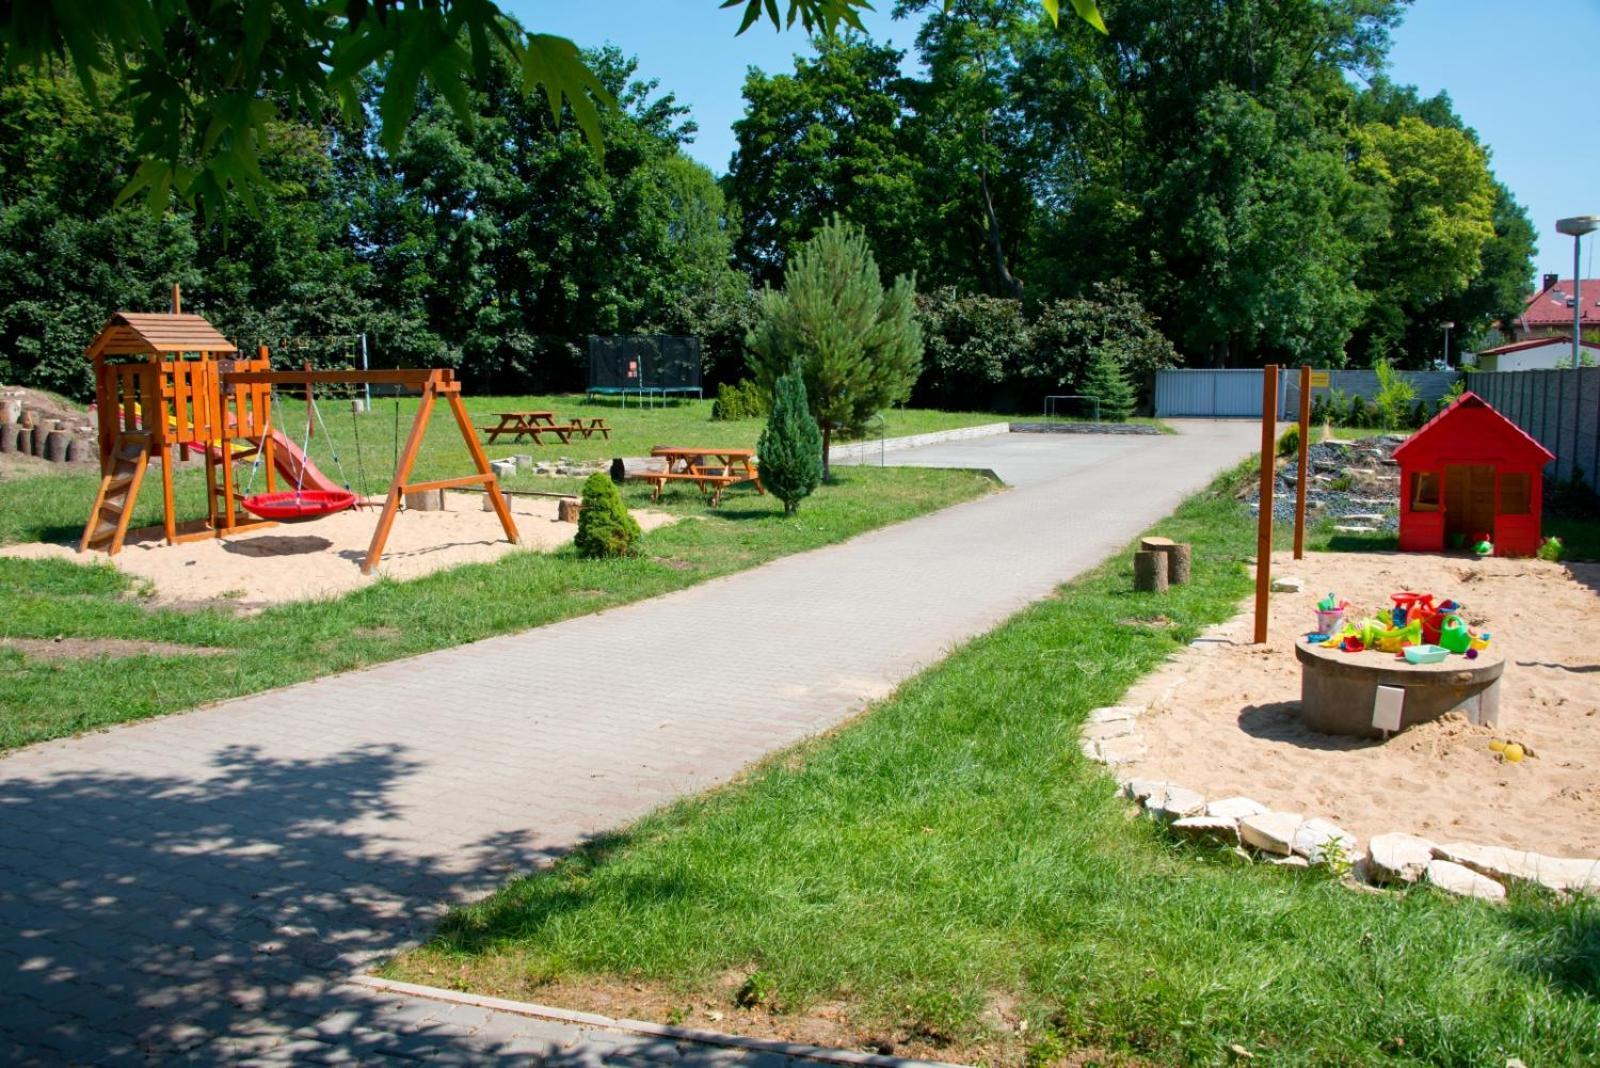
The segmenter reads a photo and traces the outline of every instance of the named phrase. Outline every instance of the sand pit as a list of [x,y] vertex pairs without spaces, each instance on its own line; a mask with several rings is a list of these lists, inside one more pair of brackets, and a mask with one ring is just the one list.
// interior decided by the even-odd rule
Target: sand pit
[[[1273,594],[1270,639],[1266,646],[1250,646],[1252,623],[1248,602],[1237,616],[1135,687],[1123,704],[1152,706],[1139,725],[1148,755],[1118,772],[1140,778],[1167,779],[1215,798],[1242,793],[1272,807],[1331,819],[1363,840],[1388,831],[1409,831],[1438,841],[1459,840],[1510,846],[1561,856],[1600,857],[1600,565],[1407,554],[1312,554],[1298,563],[1282,553],[1274,558],[1274,574],[1305,577],[1305,592]],[[1489,632],[1506,660],[1499,727],[1477,728],[1454,716],[1408,729],[1385,742],[1312,734],[1298,722],[1300,675],[1292,644],[1312,628],[1315,602],[1331,590],[1369,614],[1405,588],[1460,600],[1470,625]],[[1530,745],[1536,757],[1517,764],[1504,763],[1487,745],[1497,735]]]
[[[227,539],[204,540],[173,546],[166,545],[158,528],[130,533],[118,557],[76,553],[76,547],[38,543],[0,547],[0,555],[37,559],[62,559],[86,565],[109,561],[122,571],[151,584],[156,601],[166,603],[223,600],[250,607],[345,594],[385,577],[404,580],[467,563],[489,562],[515,551],[550,551],[572,542],[577,526],[557,521],[557,498],[512,496],[512,508],[521,536],[521,546],[507,543],[496,515],[483,509],[482,494],[451,493],[444,511],[404,511],[396,518],[377,576],[363,576],[360,570],[379,516],[377,508],[353,509],[304,523],[285,524]],[[632,514],[646,532],[672,522],[676,517],[664,512],[639,509]]]

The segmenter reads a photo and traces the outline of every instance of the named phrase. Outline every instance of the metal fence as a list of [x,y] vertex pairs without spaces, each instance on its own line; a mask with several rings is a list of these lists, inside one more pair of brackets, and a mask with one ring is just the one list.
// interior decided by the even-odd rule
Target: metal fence
[[[1262,370],[1217,369],[1180,369],[1157,371],[1155,387],[1155,416],[1160,417],[1261,417]],[[1328,387],[1315,387],[1313,397],[1339,391],[1347,399],[1358,395],[1369,400],[1378,394],[1377,372],[1369,370],[1330,370]],[[1452,387],[1459,374],[1452,371],[1400,373],[1412,386],[1418,398],[1431,406]],[[1284,367],[1279,375],[1278,410],[1282,418],[1297,411],[1299,402],[1298,367]]]
[[1557,459],[1546,469],[1549,476],[1560,479],[1571,478],[1576,471],[1588,485],[1600,491],[1600,368],[1467,373],[1466,386],[1554,453]]

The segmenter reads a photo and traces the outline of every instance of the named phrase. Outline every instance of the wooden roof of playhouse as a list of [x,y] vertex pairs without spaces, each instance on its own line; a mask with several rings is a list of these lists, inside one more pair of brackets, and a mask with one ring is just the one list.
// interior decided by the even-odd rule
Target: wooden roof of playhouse
[[217,331],[209,322],[199,315],[178,313],[145,313],[117,312],[110,317],[87,351],[89,358],[97,359],[107,356],[122,356],[174,354],[200,352],[216,354],[238,352],[237,347]]
[[1395,449],[1393,456],[1396,461],[1425,466],[1442,462],[1491,461],[1540,467],[1555,459],[1554,454],[1480,397],[1468,390]]

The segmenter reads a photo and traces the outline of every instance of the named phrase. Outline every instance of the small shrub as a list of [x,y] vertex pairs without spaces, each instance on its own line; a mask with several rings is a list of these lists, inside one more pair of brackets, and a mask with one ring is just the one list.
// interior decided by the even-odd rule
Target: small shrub
[[1349,426],[1359,428],[1365,428],[1371,425],[1372,415],[1364,399],[1359,394],[1350,398],[1344,421]]
[[1352,476],[1345,474],[1340,474],[1332,479],[1329,484],[1329,488],[1335,492],[1347,492],[1353,488],[1354,482]]
[[1276,454],[1281,458],[1292,458],[1298,455],[1300,434],[1298,425],[1292,425],[1277,439]]
[[590,558],[605,558],[631,555],[641,534],[638,524],[629,513],[615,485],[606,472],[595,472],[584,483],[575,547],[581,555]]
[[772,411],[758,443],[759,472],[763,486],[784,502],[786,515],[794,514],[802,500],[816,489],[823,476],[822,452],[824,447],[818,421],[810,414],[802,372],[798,362],[777,380]]
[[1429,409],[1426,401],[1418,400],[1411,413],[1410,428],[1414,430],[1419,429],[1426,424],[1430,417]]
[[1094,355],[1081,389],[1082,393],[1099,400],[1098,408],[1101,419],[1108,422],[1124,423],[1134,411],[1136,396],[1120,363],[1108,348],[1102,346]]
[[749,1008],[772,1005],[776,991],[776,983],[772,976],[762,971],[756,971],[745,980],[735,996],[735,1001],[740,1007]]
[[1402,429],[1411,407],[1416,399],[1415,388],[1386,360],[1379,360],[1373,365],[1379,381],[1379,389],[1373,404],[1377,425],[1382,429],[1390,431]]
[[711,419],[718,421],[730,421],[766,418],[770,411],[770,399],[755,381],[747,379],[737,383],[724,383],[719,386],[717,396],[712,406]]

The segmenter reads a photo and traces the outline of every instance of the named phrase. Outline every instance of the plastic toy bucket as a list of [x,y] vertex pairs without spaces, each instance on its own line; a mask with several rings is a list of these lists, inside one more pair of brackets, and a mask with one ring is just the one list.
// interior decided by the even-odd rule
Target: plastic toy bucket
[[1344,618],[1344,608],[1339,608],[1331,610],[1316,610],[1317,625],[1316,632],[1326,634],[1333,634],[1337,632]]

